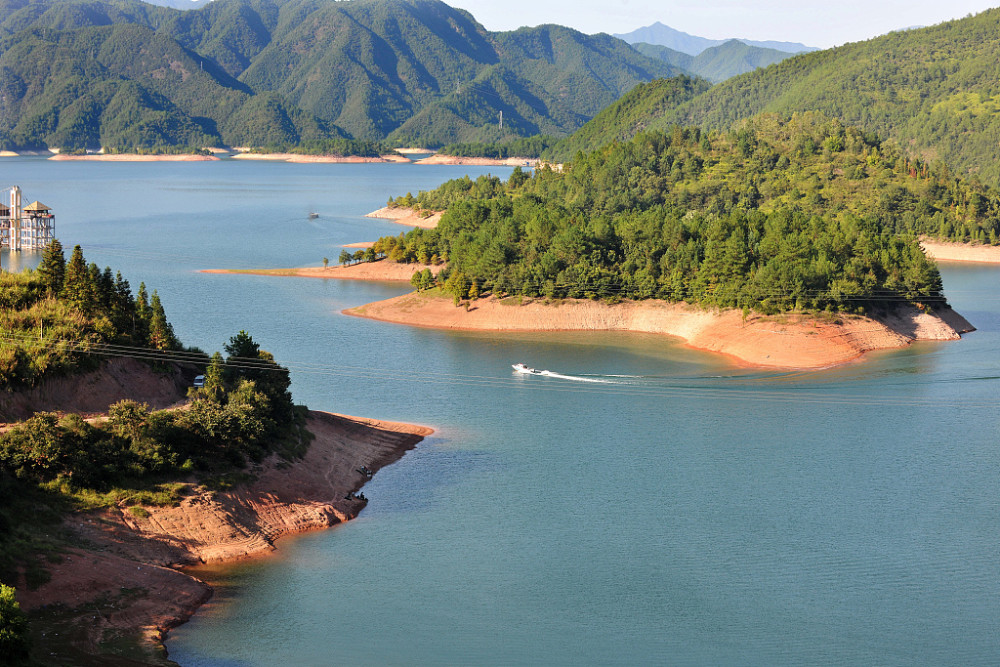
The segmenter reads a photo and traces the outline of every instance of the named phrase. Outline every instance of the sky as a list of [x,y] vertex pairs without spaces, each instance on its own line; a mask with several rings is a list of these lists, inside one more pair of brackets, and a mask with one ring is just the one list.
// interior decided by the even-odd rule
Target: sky
[[976,13],[1000,4],[999,0],[620,0],[445,0],[447,4],[469,10],[488,30],[500,31],[548,23],[565,25],[587,33],[626,33],[659,21],[677,30],[712,39],[740,38],[797,42],[822,48],[863,40],[898,29],[930,25]]

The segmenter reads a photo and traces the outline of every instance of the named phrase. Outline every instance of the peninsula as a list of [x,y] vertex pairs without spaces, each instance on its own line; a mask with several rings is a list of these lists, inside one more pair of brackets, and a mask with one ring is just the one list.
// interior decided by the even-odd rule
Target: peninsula
[[663,334],[679,338],[692,348],[724,354],[747,366],[805,369],[826,367],[849,362],[870,351],[903,348],[916,341],[959,340],[960,334],[974,331],[974,327],[949,308],[926,313],[911,305],[900,305],[878,315],[811,315],[791,313],[771,316],[728,309],[707,309],[686,304],[649,300],[611,304],[579,299],[549,300],[488,297],[474,301],[468,309],[455,307],[452,299],[435,290],[413,293],[347,310],[345,314],[401,324],[444,329],[506,331],[624,331]]
[[[30,620],[17,626],[17,653],[3,656],[47,664],[149,663],[163,661],[162,634],[190,616],[212,591],[177,567],[230,561],[268,553],[281,536],[352,520],[368,502],[360,489],[380,468],[395,461],[433,431],[427,427],[310,411],[292,402],[289,372],[242,330],[225,345],[226,357],[183,347],[174,335],[158,295],[141,284],[135,295],[122,275],[88,265],[78,245],[66,262],[59,241],[52,240],[36,271],[0,272],[0,301],[11,305],[3,314],[7,331],[0,372],[0,570],[6,596],[14,595]],[[34,638],[35,654],[26,654],[29,630]]]

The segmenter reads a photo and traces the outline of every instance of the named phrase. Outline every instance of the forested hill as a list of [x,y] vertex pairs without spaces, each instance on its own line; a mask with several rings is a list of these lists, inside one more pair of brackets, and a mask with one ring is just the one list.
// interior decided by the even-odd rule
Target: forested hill
[[893,146],[822,115],[810,112],[785,120],[773,114],[754,118],[730,132],[704,132],[696,128],[644,133],[628,143],[617,143],[577,158],[562,174],[544,169],[530,176],[517,170],[505,185],[496,179],[457,180],[397,204],[447,210],[437,230],[410,232],[401,243],[395,237],[383,239],[379,249],[398,261],[437,257],[448,262],[444,285],[461,297],[487,292],[553,296],[658,298],[774,312],[798,309],[850,310],[876,308],[888,302],[943,303],[939,274],[917,245],[917,234],[997,243],[1000,196],[997,191],[968,184],[922,162],[909,159]]
[[624,42],[604,35],[590,36],[554,25],[502,33],[487,32],[470,14],[435,0],[216,0],[198,9],[181,11],[130,0],[6,0],[0,4],[0,147],[121,148],[216,144],[260,146],[337,138],[437,145],[457,141],[495,141],[540,133],[566,135],[638,83],[677,73],[677,68],[637,53]]
[[904,147],[927,160],[942,160],[957,172],[997,185],[1000,180],[1000,9],[992,9],[977,15],[927,28],[899,32],[825,51],[796,56],[770,67],[729,80],[649,125],[666,127],[673,123],[720,129],[728,128],[736,121],[766,111],[786,113],[816,109],[864,130],[897,140]]

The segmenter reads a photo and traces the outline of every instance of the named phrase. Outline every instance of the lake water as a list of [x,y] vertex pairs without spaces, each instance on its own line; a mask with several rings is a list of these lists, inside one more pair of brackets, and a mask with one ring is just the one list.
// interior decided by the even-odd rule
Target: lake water
[[[995,663],[1000,653],[1000,413],[1000,268],[951,265],[942,268],[948,298],[980,330],[955,343],[926,343],[824,371],[788,373],[736,369],[720,358],[649,335],[448,333],[380,323],[339,315],[342,309],[408,291],[404,285],[201,274],[197,269],[319,265],[325,255],[334,263],[343,244],[401,232],[402,227],[361,217],[394,195],[429,187],[454,176],[510,170],[396,165],[298,165],[255,163],[57,163],[30,159],[0,160],[0,185],[20,184],[28,200],[39,199],[54,208],[63,245],[84,244],[86,257],[158,290],[181,340],[212,352],[243,328],[292,370],[294,398],[312,408],[432,425],[438,432],[366,486],[370,504],[356,521],[334,529],[282,540],[274,557],[200,574],[217,586],[217,596],[188,624],[170,632],[170,658],[189,666],[521,664],[962,665]],[[522,361],[572,378],[514,377],[509,364]]]

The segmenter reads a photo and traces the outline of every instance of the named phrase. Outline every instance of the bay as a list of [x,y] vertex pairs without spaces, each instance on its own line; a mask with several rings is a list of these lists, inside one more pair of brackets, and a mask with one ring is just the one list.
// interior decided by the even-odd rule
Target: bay
[[[242,328],[292,369],[294,397],[313,408],[432,425],[438,432],[365,486],[371,503],[357,520],[332,530],[282,540],[274,557],[202,572],[219,593],[191,622],[171,632],[166,647],[181,665],[646,664],[987,664],[1000,654],[1000,522],[997,393],[999,377],[1000,268],[946,264],[942,269],[948,300],[980,330],[955,343],[925,343],[832,369],[806,373],[738,369],[720,357],[687,349],[661,336],[607,334],[492,334],[415,329],[342,316],[341,309],[408,291],[401,285],[198,273],[203,268],[286,267],[334,262],[342,244],[400,233],[400,226],[360,217],[394,195],[426,188],[461,174],[510,173],[502,168],[242,163],[64,163],[7,158],[0,163],[0,185],[15,184],[56,211],[58,236],[67,247],[81,242],[88,260],[120,269],[131,282],[157,289],[181,340],[212,352]],[[558,372],[567,378],[515,377],[509,365],[519,361]]]

